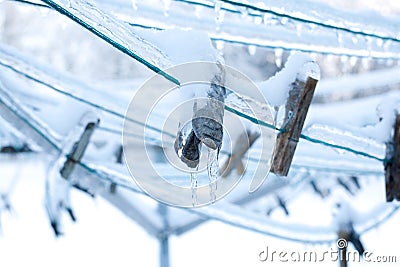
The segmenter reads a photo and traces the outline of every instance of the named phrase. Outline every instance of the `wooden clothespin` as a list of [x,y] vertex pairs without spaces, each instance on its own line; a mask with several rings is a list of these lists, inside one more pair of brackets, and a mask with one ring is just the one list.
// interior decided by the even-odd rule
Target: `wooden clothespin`
[[387,143],[386,150],[386,160],[384,164],[385,168],[386,197],[387,202],[393,201],[395,199],[400,202],[400,114],[398,114],[395,122],[394,129],[394,133],[392,141]]
[[285,106],[285,119],[281,128],[282,131],[278,134],[275,147],[271,168],[271,172],[281,176],[287,176],[290,168],[291,164],[302,130],[307,113],[313,97],[318,80],[308,76],[305,80],[298,76],[292,84],[288,99]]
[[76,164],[80,162],[90,141],[90,139],[93,133],[99,122],[99,120],[95,121],[97,122],[88,122],[80,138],[77,142],[75,142],[72,148],[70,153],[68,154],[67,159],[60,171],[61,176],[66,179],[68,179],[74,169]]

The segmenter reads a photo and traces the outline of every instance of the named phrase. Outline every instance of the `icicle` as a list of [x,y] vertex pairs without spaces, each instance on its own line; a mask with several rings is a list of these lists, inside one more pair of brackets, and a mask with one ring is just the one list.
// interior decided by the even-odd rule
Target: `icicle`
[[336,30],[336,33],[338,44],[341,48],[343,45],[343,34],[338,30]]
[[220,26],[222,23],[224,19],[225,13],[225,11],[220,9],[221,8],[216,8],[215,11],[216,9],[215,18],[216,26],[216,30],[219,31],[220,27]]
[[348,72],[348,59],[349,57],[345,55],[343,55],[340,57],[341,67],[341,71],[344,73]]
[[213,204],[216,200],[217,182],[219,176],[218,155],[218,151],[217,149],[215,150],[208,148],[208,158],[207,167],[209,180],[210,192],[210,199]]
[[290,20],[286,17],[282,17],[280,20],[280,24],[283,26],[285,26],[289,21]]
[[298,23],[296,25],[296,33],[298,37],[301,37],[302,33],[302,28],[303,30],[302,24]]
[[247,19],[249,15],[249,12],[247,8],[245,8],[247,7],[243,8],[240,10],[242,20],[243,19]]
[[201,18],[201,13],[202,13],[204,8],[201,6],[196,6],[195,9],[195,14],[196,18]]
[[283,49],[278,48],[274,50],[275,58],[275,63],[278,68],[281,68],[282,64],[282,61]]
[[351,59],[349,60],[351,68],[354,68],[356,66],[358,59],[357,57],[353,56],[349,58]]
[[222,2],[220,1],[215,1],[214,6],[215,15],[216,13],[217,15],[220,11],[222,6]]
[[383,48],[385,52],[390,51],[390,49],[392,41],[390,40],[388,40],[384,42],[383,47]]
[[383,40],[379,38],[376,40],[376,45],[380,48],[382,48],[383,44]]
[[312,33],[314,33],[317,28],[317,26],[315,24],[311,23],[307,24],[306,23],[307,28],[307,32]]
[[263,17],[259,16],[254,16],[254,20],[253,18],[254,22],[255,25],[261,25],[259,24],[263,23]]
[[249,45],[248,47],[248,51],[249,55],[254,56],[256,52],[256,46],[252,45]]
[[369,70],[370,68],[370,59],[365,57],[366,58],[362,58],[362,65],[365,70]]
[[262,18],[264,24],[268,25],[272,19],[272,15],[271,15],[267,13],[265,13]]
[[197,196],[198,181],[197,178],[197,173],[195,172],[191,172],[190,175],[191,184],[192,196],[192,204],[194,208],[198,203]]
[[390,67],[394,65],[394,60],[392,59],[387,59],[385,63],[387,67]]
[[164,8],[164,16],[167,17],[169,16],[169,13],[171,5],[171,0],[163,0]]
[[372,47],[373,41],[372,37],[368,36],[365,37],[365,41],[367,48],[367,49],[369,53],[370,54],[372,50]]
[[71,5],[71,1],[69,0],[59,0],[60,3],[64,6],[68,8],[69,8],[73,5]]
[[132,0],[131,3],[132,3],[132,7],[134,11],[137,11],[138,7],[137,4],[137,0]]
[[318,54],[314,52],[312,52],[311,51],[310,56],[314,61],[317,61]]
[[220,40],[216,40],[215,42],[217,50],[220,50],[218,51],[223,52],[224,46],[224,42]]
[[358,42],[358,38],[355,36],[354,35],[351,39],[353,44],[356,45]]

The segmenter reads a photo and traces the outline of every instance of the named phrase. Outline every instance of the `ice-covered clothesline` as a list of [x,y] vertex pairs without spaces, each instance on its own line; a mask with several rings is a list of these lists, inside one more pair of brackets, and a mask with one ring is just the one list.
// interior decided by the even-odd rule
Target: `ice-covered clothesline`
[[45,3],[60,13],[66,16],[113,46],[117,49],[133,58],[153,71],[161,75],[172,82],[178,85],[180,84],[178,80],[162,70],[164,68],[170,65],[168,57],[159,49],[148,42],[131,31],[124,25],[109,15],[99,9],[91,2],[84,1],[68,0],[67,3],[57,3],[51,0],[41,0]]
[[[37,64],[31,64],[25,61],[21,58],[17,58],[16,54],[9,51],[7,51],[4,46],[0,51],[0,65],[1,65],[16,72],[57,92],[66,96],[115,116],[120,119],[127,119],[134,123],[141,123],[126,117],[121,113],[112,109],[91,101],[83,97],[76,93],[71,92],[65,82],[56,79],[57,75],[51,75],[49,70],[45,71],[41,71],[38,67],[33,67]],[[331,143],[318,139],[302,134],[301,138],[308,141],[330,147],[337,149],[348,151],[348,152],[384,162],[386,160],[370,154],[353,148],[337,144]],[[228,102],[225,107],[226,110],[259,125],[280,131],[282,130],[271,123],[260,120],[248,114],[244,111],[240,111],[236,105],[231,106]],[[156,132],[165,134],[174,139],[174,134],[166,132],[154,126],[146,125],[147,128]]]
[[[379,41],[375,44],[372,37],[367,34],[366,39],[359,38],[360,33],[353,33],[346,31],[342,34],[331,31],[314,33],[316,30],[312,28],[296,27],[296,30],[291,30],[285,27],[277,25],[270,25],[266,31],[261,22],[257,23],[249,22],[245,20],[240,22],[240,32],[237,31],[239,25],[238,22],[225,23],[215,28],[215,20],[198,17],[193,21],[194,13],[188,18],[187,10],[169,10],[170,15],[164,18],[164,11],[157,7],[141,3],[132,17],[131,6],[124,2],[119,2],[117,6],[105,0],[98,2],[99,6],[111,12],[119,19],[126,22],[135,27],[163,30],[173,27],[184,29],[196,29],[208,32],[210,39],[219,42],[223,42],[247,45],[251,47],[261,47],[286,50],[291,51],[295,50],[305,52],[352,57],[377,59],[398,60],[399,58],[398,48],[396,48],[396,41],[386,40],[384,36],[376,35]],[[214,9],[214,3],[205,2],[200,4]],[[158,69],[157,64],[153,67],[144,62],[144,64],[153,69]],[[195,4],[199,4],[199,1],[183,1]],[[140,50],[136,57],[132,56],[140,61]],[[227,9],[235,13],[241,13],[233,9]],[[257,18],[263,19],[265,18],[255,14]],[[121,47],[117,47],[119,50],[126,50]],[[318,34],[318,38],[315,38],[314,34]],[[29,1],[20,1],[29,4]],[[383,28],[381,24],[378,28]],[[250,11],[249,15],[253,15]],[[350,17],[349,13],[346,17]],[[351,37],[353,35],[359,37]],[[279,39],[275,38],[279,35]]]
[[[348,31],[336,33],[333,29],[309,29],[305,27],[295,27],[286,22],[282,23],[278,20],[270,25],[262,22],[264,16],[258,15],[258,22],[250,21],[236,14],[232,17],[225,15],[218,15],[218,12],[225,12],[222,7],[217,11],[218,4],[206,1],[201,2],[200,6],[205,6],[210,9],[207,14],[207,10],[195,11],[173,4],[168,10],[168,16],[164,16],[164,10],[149,3],[136,2],[136,9],[132,12],[130,5],[124,2],[114,5],[107,0],[103,0],[98,2],[102,9],[111,11],[117,18],[137,27],[149,28],[162,30],[174,28],[187,29],[195,29],[207,32],[212,40],[219,42],[221,41],[246,45],[288,50],[294,50],[317,53],[370,58],[393,59],[398,59],[398,42],[378,38],[376,44],[372,36],[356,35]],[[189,2],[197,5],[198,1],[189,1]]]
[[[297,225],[284,225],[280,223],[275,223],[269,219],[265,218],[260,218],[258,214],[252,213],[227,203],[223,203],[208,207],[189,210],[190,212],[239,227],[260,233],[293,241],[309,243],[318,243],[331,242],[335,240],[335,235],[330,227],[320,227],[320,228]],[[125,174],[112,175],[112,171],[104,167],[100,169],[96,169],[95,164],[90,164],[79,162],[78,164],[87,171],[86,175],[92,175],[98,179],[113,183],[132,192],[143,194],[143,192],[139,190],[131,183],[127,183],[129,177]],[[51,149],[55,149],[60,152],[61,148],[54,139],[50,137],[46,137],[50,131],[46,130],[44,126],[37,126],[41,124],[36,122],[34,118],[30,118],[24,117],[25,112],[17,112],[16,115],[26,126],[29,119],[28,127],[38,134],[35,141],[42,144],[50,142],[51,146],[46,146]],[[359,226],[361,233],[372,229],[374,225],[379,225],[381,221],[390,217],[399,208],[396,205],[391,211],[379,209],[380,213],[378,217],[375,213],[374,217],[379,219],[369,223],[364,221],[363,226]],[[88,177],[78,175],[79,179],[75,182],[82,182]],[[2,99],[3,103],[7,102],[3,95]],[[373,218],[370,215],[365,217]],[[19,123],[17,120],[13,123]]]
[[[334,30],[349,32],[349,33],[398,42],[400,42],[400,40],[397,35],[399,28],[397,27],[398,23],[394,18],[390,20],[382,16],[375,15],[376,20],[371,22],[371,18],[372,17],[358,14],[355,17],[354,14],[347,14],[342,11],[340,12],[323,4],[319,4],[314,2],[311,3],[304,0],[300,5],[297,1],[286,1],[283,7],[282,4],[271,1],[254,3],[248,2],[245,3],[234,0],[219,0],[219,1],[241,8],[252,10],[258,12],[270,14],[302,23],[306,23]],[[359,18],[362,18],[361,22]],[[379,31],[383,33],[378,33]]]

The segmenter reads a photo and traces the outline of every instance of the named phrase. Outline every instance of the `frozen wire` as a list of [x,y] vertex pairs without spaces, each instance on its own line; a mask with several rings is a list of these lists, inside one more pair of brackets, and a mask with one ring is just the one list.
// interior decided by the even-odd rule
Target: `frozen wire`
[[7,0],[13,2],[18,2],[23,4],[27,4],[43,8],[50,8],[50,7],[44,4],[42,4],[34,2],[23,0]]
[[[231,0],[219,0],[222,2],[235,6],[248,9],[259,12],[263,13],[267,13],[278,17],[290,19],[297,22],[310,24],[330,29],[346,32],[357,35],[361,35],[363,36],[377,38],[383,40],[389,40],[395,42],[400,42],[400,39],[390,36],[385,36],[377,34],[365,32],[361,30],[355,30],[332,24],[322,22],[309,19],[301,18],[281,12],[279,12],[259,7],[249,4]],[[174,0],[178,2],[183,2],[194,5],[198,5],[203,6],[209,8],[214,8],[214,4],[207,4],[207,3],[189,0]],[[222,10],[233,13],[240,13],[240,11],[224,7],[221,7],[221,11]],[[260,16],[260,15],[249,13],[249,15],[254,16]]]
[[[132,192],[141,194],[145,194],[144,192],[138,189],[133,187],[131,184],[127,183],[120,179],[100,170],[91,167],[87,164],[82,162],[78,162],[78,164],[88,171],[89,173],[94,174],[98,178],[110,182],[128,190]],[[246,229],[264,234],[298,242],[310,243],[312,241],[299,239],[287,236],[277,234],[260,230],[256,227],[252,227],[247,225],[242,224],[240,221],[227,221],[220,218],[207,215],[207,218],[216,219],[235,226],[241,228]],[[52,137],[43,132],[44,129],[38,129],[34,123],[29,123],[30,127],[40,135],[48,142],[58,151],[61,152],[62,149],[59,146],[53,139]],[[384,220],[388,220],[395,212],[398,209],[396,208],[381,220],[377,221],[362,232],[365,232],[381,224]],[[201,215],[205,214],[198,213],[196,209],[192,209],[188,211]],[[21,120],[28,121],[18,113],[16,114]],[[318,243],[323,242],[320,240],[314,242]]]
[[[165,132],[158,128],[150,125],[146,125],[141,122],[125,116],[122,114],[110,109],[104,107],[85,99],[70,93],[66,92],[38,79],[11,66],[0,62],[1,65],[12,70],[49,88],[78,101],[86,104],[108,113],[120,118],[141,125],[145,126],[149,129],[157,132],[165,134],[175,139],[175,135]],[[379,161],[384,162],[388,159],[377,157],[367,153],[349,147],[332,144],[322,140],[320,140],[301,134],[300,138],[311,142],[338,149],[347,151],[354,154],[370,158]],[[54,4],[50,6],[59,12],[68,16],[72,19],[75,20],[84,27],[89,29],[92,32],[99,36],[100,38],[109,40],[119,45],[117,48],[123,48],[127,52],[131,51],[126,48],[98,32],[66,10],[50,1],[42,0],[44,2]],[[231,107],[225,106],[226,110],[259,125],[276,130],[281,131],[283,130],[273,125],[247,115]],[[173,80],[178,80],[171,76],[169,77],[174,79]],[[146,66],[145,62],[150,63],[144,60],[143,62]],[[156,68],[151,70],[156,71]]]
[[162,76],[168,80],[179,86],[180,84],[179,80],[165,72],[145,59],[136,54],[132,51],[126,47],[110,38],[105,35],[79,18],[74,15],[70,12],[54,2],[50,0],[40,0],[45,3],[61,14],[66,16],[94,34],[110,44],[117,49],[133,58],[154,72]]
[[[384,158],[380,158],[372,155],[365,152],[359,151],[355,149],[349,147],[332,144],[325,141],[310,137],[306,135],[302,134],[299,137],[310,142],[323,145],[325,146],[334,148],[347,151],[354,154],[370,158],[379,161],[384,162],[388,161]],[[229,111],[256,124],[272,129],[279,131],[283,130],[273,125],[250,116],[243,113],[237,110],[227,106],[225,106],[225,109]]]
[[[23,72],[7,64],[0,62],[0,66],[1,65],[25,77],[30,79],[51,89],[59,93],[71,98],[75,100],[103,111],[115,116],[121,119],[144,126],[153,131],[164,134],[175,139],[175,135],[164,131],[154,126],[148,125],[131,118],[126,117],[122,114],[115,111],[92,102],[81,97],[75,95],[71,93],[66,92],[50,84],[40,80],[36,78],[29,74]],[[386,158],[379,158],[375,156],[369,154],[349,147],[332,144],[322,140],[317,139],[301,134],[299,138],[315,143],[334,148],[347,151],[354,154],[370,158],[382,162],[386,162]],[[280,131],[282,130],[273,125],[245,114],[231,107],[225,105],[225,110],[226,110],[241,117],[261,126]]]
[[50,89],[54,90],[56,92],[66,96],[75,100],[103,111],[119,118],[124,119],[130,122],[144,126],[153,131],[165,134],[171,137],[175,138],[175,135],[165,132],[164,132],[158,128],[138,121],[129,117],[127,117],[120,113],[111,109],[107,108],[78,96],[60,89],[48,83],[38,79],[27,73],[21,71],[17,69],[10,65],[0,62],[0,65],[5,67],[19,74],[40,84],[45,86]]
[[[263,44],[250,41],[229,39],[216,36],[212,36],[209,38],[213,41],[221,41],[227,43],[237,44],[242,45],[259,47],[271,49],[281,49],[285,51],[292,51],[294,50],[307,53],[317,53],[322,55],[326,55],[347,56],[359,58],[379,59],[392,60],[398,60],[398,57],[384,57],[373,54],[360,54],[348,53],[332,51],[325,51],[313,49],[311,45],[309,48],[305,47],[289,47],[282,45]],[[146,29],[161,30],[165,29],[154,26],[150,26],[145,24],[137,23],[133,23],[128,21],[124,21],[133,27],[137,27]],[[175,1],[198,5],[207,7],[212,8],[214,5],[187,0],[175,0]],[[24,0],[7,0],[10,1],[17,2],[34,5],[39,7],[48,8],[52,8],[48,6]],[[221,9],[234,13],[241,13],[234,9],[229,9],[225,7],[221,7]],[[258,14],[249,13],[250,16],[259,16]]]

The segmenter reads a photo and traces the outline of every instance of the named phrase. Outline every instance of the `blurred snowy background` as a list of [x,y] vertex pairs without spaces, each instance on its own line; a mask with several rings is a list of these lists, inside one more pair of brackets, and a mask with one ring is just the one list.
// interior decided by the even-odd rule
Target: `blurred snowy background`
[[[58,191],[48,199],[49,172],[59,155],[36,146],[38,142],[23,128],[7,123],[8,115],[0,111],[0,130],[0,266],[39,266],[161,266],[167,266],[162,241],[169,242],[169,266],[261,266],[271,263],[259,261],[259,253],[267,247],[279,250],[336,250],[336,233],[343,223],[351,222],[367,250],[379,255],[400,255],[396,246],[400,233],[397,228],[400,220],[397,203],[385,203],[385,186],[383,165],[380,161],[306,142],[300,141],[289,178],[279,178],[271,174],[260,192],[252,196],[239,193],[210,207],[193,212],[160,206],[148,197],[129,191],[134,181],[128,180],[126,168],[117,162],[122,135],[105,129],[121,129],[121,121],[101,112],[103,130],[96,131],[84,159],[92,168],[102,170],[109,180],[90,191],[72,189],[67,197]],[[161,66],[183,61],[176,54],[201,59],[204,49],[195,47],[180,29],[201,31],[198,47],[211,38],[212,44],[228,65],[236,68],[257,82],[266,80],[282,69],[289,56],[297,51],[307,52],[321,67],[321,75],[303,132],[313,137],[356,149],[378,158],[385,158],[385,143],[391,138],[394,115],[400,107],[400,5],[398,1],[351,0],[329,1],[265,1],[265,5],[278,13],[319,21],[325,25],[333,25],[352,30],[348,31],[306,23],[289,18],[257,11],[221,1],[124,1],[95,0],[98,9],[110,14],[132,32],[157,44],[166,56],[165,63],[150,51],[139,47],[138,51]],[[40,2],[7,1],[0,1],[0,75],[2,101],[8,95],[33,118],[38,119],[62,146],[68,133],[76,124],[86,105],[46,88],[48,84],[124,114],[131,95],[153,72],[64,16]],[[73,216],[54,208],[62,236],[55,238],[48,216],[49,200],[59,197],[63,195],[67,208],[72,207]],[[90,12],[86,1],[61,1],[54,1],[68,8]],[[382,266],[377,263],[353,263],[348,266]],[[311,263],[323,266],[338,266],[338,262]],[[109,23],[111,36],[118,31],[118,26]],[[336,211],[338,202],[351,210]],[[284,266],[290,263],[273,262],[274,266]],[[170,29],[169,33],[162,35],[162,29]],[[74,217],[78,220],[74,224],[68,217]],[[155,145],[154,154],[161,154]],[[251,175],[251,165],[246,173]],[[126,36],[126,43],[133,41]],[[68,185],[61,188],[70,191]]]

